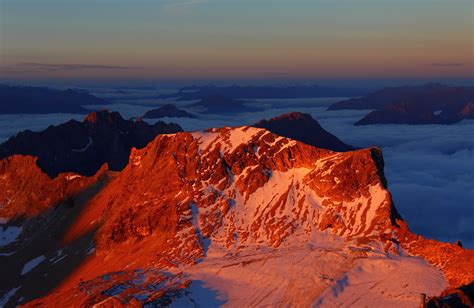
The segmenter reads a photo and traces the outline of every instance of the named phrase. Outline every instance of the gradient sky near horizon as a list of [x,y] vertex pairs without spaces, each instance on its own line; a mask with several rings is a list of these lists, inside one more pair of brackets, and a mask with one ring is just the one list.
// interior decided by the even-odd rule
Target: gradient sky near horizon
[[84,79],[105,78],[269,78],[431,78],[465,78],[474,76],[474,0],[313,0],[309,1],[287,0],[174,0],[0,0],[0,75],[3,79],[80,78]]

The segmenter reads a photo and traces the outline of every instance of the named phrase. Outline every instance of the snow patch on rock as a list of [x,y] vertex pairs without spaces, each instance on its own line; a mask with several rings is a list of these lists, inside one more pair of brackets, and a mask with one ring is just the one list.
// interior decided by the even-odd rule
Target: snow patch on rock
[[14,288],[4,294],[3,295],[0,299],[0,307],[4,307],[15,294],[21,287],[21,286]]
[[0,225],[0,247],[5,246],[12,243],[16,241],[18,237],[21,233],[23,228],[20,226],[11,226],[7,227],[3,226]]
[[45,260],[46,260],[46,257],[43,255],[40,256],[31,260],[25,264],[21,272],[21,275],[25,275],[38,265]]
[[72,149],[73,152],[83,152],[87,151],[88,148],[92,145],[93,141],[94,140],[90,137],[88,137],[88,142],[83,148],[79,149]]

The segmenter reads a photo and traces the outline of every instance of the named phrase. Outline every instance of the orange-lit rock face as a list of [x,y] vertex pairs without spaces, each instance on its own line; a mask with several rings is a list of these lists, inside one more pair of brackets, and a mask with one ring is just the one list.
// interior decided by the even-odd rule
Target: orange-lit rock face
[[[144,149],[132,151],[129,164],[115,180],[102,191],[100,195],[91,202],[90,208],[103,208],[101,225],[97,237],[97,244],[100,249],[110,250],[149,240],[162,249],[173,262],[194,262],[204,254],[203,242],[210,240],[232,250],[252,244],[277,247],[295,235],[307,234],[307,240],[311,239],[312,232],[330,228],[332,232],[344,237],[365,237],[377,239],[390,232],[392,207],[390,196],[378,174],[380,168],[372,157],[375,150],[366,150],[344,153],[334,153],[271,134],[265,130],[246,127],[232,129],[228,128],[202,133],[182,133],[158,137]],[[87,226],[94,221],[98,221],[97,217],[89,217],[90,222],[79,220],[79,225]]]
[[[107,299],[105,287],[128,286],[119,296],[122,303],[135,304],[137,299],[128,293],[135,289],[133,269],[151,269],[163,271],[179,271],[184,267],[195,267],[208,256],[209,246],[231,256],[236,256],[250,248],[277,251],[319,245],[322,237],[335,238],[350,245],[363,245],[364,249],[340,258],[354,261],[376,247],[384,246],[386,251],[420,256],[442,270],[453,287],[473,280],[472,271],[465,269],[472,264],[472,252],[453,245],[427,240],[412,234],[397,214],[387,190],[383,173],[383,161],[380,150],[376,148],[340,153],[320,149],[252,127],[215,129],[200,133],[181,133],[159,136],[141,150],[132,150],[128,166],[118,174],[89,201],[59,239],[61,245],[79,247],[77,243],[92,233],[95,248],[48,297],[31,303],[63,303],[78,305],[94,304]],[[0,188],[8,192],[11,201],[2,212],[12,217],[23,215],[33,203],[22,194],[26,193],[36,196],[37,213],[94,181],[94,177],[81,179],[72,175],[62,175],[52,180],[31,166],[35,159],[14,157],[0,162]],[[188,282],[184,276],[168,287],[147,293],[147,301],[186,287]],[[102,275],[118,271],[110,283],[101,284]],[[150,284],[157,277],[169,277],[162,273],[150,275]],[[29,180],[17,180],[27,175]]]
[[0,161],[0,217],[8,219],[23,217],[34,217],[55,205],[59,202],[67,202],[67,199],[85,189],[97,181],[107,168],[106,164],[95,176],[89,177],[84,177],[70,173],[64,173],[53,179],[41,171],[36,164],[37,158],[30,156],[15,155]]
[[474,250],[470,249],[464,249],[454,244],[440,242],[417,235],[410,232],[405,222],[400,222],[401,228],[395,230],[400,241],[401,247],[408,253],[415,256],[419,256],[423,258],[431,264],[441,269],[444,273],[449,282],[450,286],[454,288],[469,284],[474,282]]

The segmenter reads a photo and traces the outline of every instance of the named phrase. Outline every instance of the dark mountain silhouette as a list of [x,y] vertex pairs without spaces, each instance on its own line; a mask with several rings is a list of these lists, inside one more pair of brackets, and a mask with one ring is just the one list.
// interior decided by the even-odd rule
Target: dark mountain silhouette
[[363,118],[355,123],[355,125],[364,125],[381,123],[402,124],[409,124],[413,125],[418,124],[450,124],[456,122],[455,120],[445,119],[429,110],[423,110],[407,103],[398,103],[400,104],[387,105],[381,110],[375,110],[371,112]]
[[202,111],[206,113],[217,114],[227,114],[256,111],[258,108],[249,105],[250,101],[236,99],[229,97],[221,95],[211,95],[206,97],[198,102],[191,105],[191,107],[196,107],[205,111]]
[[403,103],[414,105],[421,109],[432,108],[436,110],[449,106],[460,109],[468,102],[473,100],[474,96],[474,87],[454,87],[438,84],[425,84],[427,85],[412,86],[388,87],[359,98],[353,98],[332,104],[328,109],[330,110],[353,109],[381,109],[386,106]]
[[188,118],[195,118],[195,116],[191,114],[184,110],[177,108],[175,105],[171,104],[167,104],[163,106],[146,112],[143,116],[143,118],[162,118],[167,117]]
[[126,166],[132,147],[142,148],[156,136],[163,133],[173,133],[182,131],[180,126],[173,123],[167,124],[163,122],[157,122],[154,126],[140,120],[134,121],[124,120],[118,112],[99,111],[89,114],[83,122],[72,120],[57,126],[51,126],[40,132],[33,132],[29,130],[21,132],[4,143],[0,145],[0,159],[16,154],[31,155],[38,157],[37,165],[52,178],[63,172],[73,172],[88,176],[96,173],[105,162],[111,170],[121,170]]
[[41,87],[19,86],[0,84],[0,114],[8,114],[31,113],[37,114],[58,113],[81,113],[85,114],[91,112],[81,106],[83,105],[102,105],[107,104],[107,102],[88,93],[82,90],[73,89],[63,90],[58,90]]
[[177,93],[159,96],[163,99],[189,100],[202,99],[212,95],[219,95],[233,98],[248,99],[279,98],[298,98],[331,97],[342,97],[357,96],[369,93],[364,89],[336,87],[316,86],[317,85],[309,86],[241,86],[233,85],[228,87],[208,86],[194,86],[182,88]]
[[331,134],[321,127],[317,120],[313,119],[309,114],[295,112],[286,114],[267,120],[261,120],[253,126],[260,128],[264,128],[275,134],[285,137],[297,140],[316,147],[340,152],[353,150],[354,148],[344,143],[335,136]]
[[437,84],[428,84],[421,86],[410,86],[386,88],[363,97],[350,99],[336,103],[330,106],[328,110],[353,109],[376,109],[355,124],[360,125],[383,123],[406,124],[450,124],[455,123],[464,119],[470,119],[474,118],[474,87],[454,87]]

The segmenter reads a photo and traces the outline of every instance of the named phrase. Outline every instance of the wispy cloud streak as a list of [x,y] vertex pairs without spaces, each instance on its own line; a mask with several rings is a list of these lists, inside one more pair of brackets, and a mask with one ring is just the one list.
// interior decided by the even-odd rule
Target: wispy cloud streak
[[25,63],[20,63],[16,65],[17,68],[24,69],[34,70],[55,71],[67,71],[88,70],[118,70],[131,69],[131,67],[123,66],[102,65],[86,64],[57,64],[45,63],[27,62],[23,62]]

